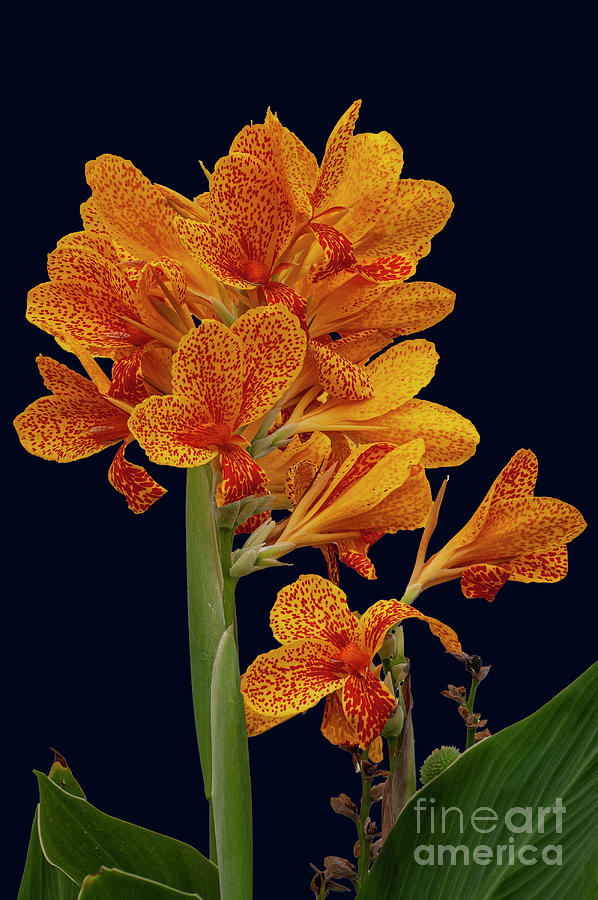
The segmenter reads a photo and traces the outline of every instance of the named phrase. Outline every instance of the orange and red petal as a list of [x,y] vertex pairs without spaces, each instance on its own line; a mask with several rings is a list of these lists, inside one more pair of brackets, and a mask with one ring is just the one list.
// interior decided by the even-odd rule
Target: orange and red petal
[[483,598],[489,601],[493,601],[497,593],[510,577],[510,568],[486,563],[479,563],[471,566],[466,569],[461,579],[461,589],[466,598]]
[[278,718],[302,712],[317,704],[323,697],[341,687],[347,677],[342,664],[328,659],[329,648],[326,644],[303,641],[296,641],[261,655],[250,665],[243,677],[242,688],[246,704],[259,713]]
[[305,299],[296,292],[292,287],[280,282],[268,281],[261,286],[267,304],[280,304],[292,313],[298,320],[303,330],[307,333],[306,308],[307,304]]
[[214,445],[213,436],[203,443],[205,424],[194,405],[172,396],[151,396],[134,409],[129,419],[128,428],[145,451],[152,462],[170,466],[190,468],[207,463],[217,455],[217,450]]
[[253,495],[263,495],[268,493],[268,476],[258,463],[241,447],[234,444],[228,444],[220,448],[220,461],[222,472],[222,479],[217,488],[216,501],[218,508]]
[[354,245],[357,256],[384,256],[410,252],[419,258],[428,252],[430,239],[444,227],[453,209],[451,194],[441,185],[431,181],[403,179],[398,182],[392,197],[380,213],[372,227]]
[[119,448],[109,469],[108,476],[110,482],[115,489],[126,497],[129,509],[138,514],[144,512],[157,500],[166,493],[166,489],[160,486],[147,472],[144,468],[128,461],[125,457],[125,451],[128,441],[125,441]]
[[112,367],[111,385],[107,395],[134,406],[142,402],[148,396],[142,372],[142,358],[144,350],[140,348],[129,355],[115,360]]
[[245,265],[248,259],[234,235],[218,231],[212,224],[198,222],[191,219],[179,219],[177,223],[178,233],[182,244],[191,257],[204,269],[216,278],[231,286],[243,289],[249,289],[254,287],[243,274]]
[[376,573],[374,565],[369,558],[368,553],[371,546],[384,535],[385,531],[363,531],[359,537],[337,541],[338,559],[366,579],[371,580],[376,579]]
[[436,619],[428,616],[410,605],[398,600],[392,599],[379,601],[367,610],[360,619],[360,625],[363,645],[372,656],[378,651],[383,642],[386,632],[394,625],[413,617],[426,621],[433,634],[438,637],[449,652],[460,652],[461,646],[457,635],[453,629]]
[[86,164],[86,179],[92,190],[94,203],[104,225],[111,235],[137,258],[147,260],[159,255],[180,256],[181,247],[176,228],[177,214],[167,202],[161,191],[155,186],[128,160],[107,153]]
[[513,560],[510,565],[510,580],[524,582],[554,582],[562,580],[566,576],[568,569],[568,553],[566,544],[551,549],[527,555]]
[[332,205],[334,194],[344,174],[348,150],[360,109],[361,101],[355,101],[338,121],[327,142],[318,182],[311,198],[313,207],[314,213],[327,208]]
[[197,328],[183,336],[173,358],[172,367],[172,384],[173,394],[203,411],[204,421],[232,425],[237,422],[242,400],[244,384],[243,367],[243,352],[239,338],[223,324],[214,320],[203,320]]
[[343,686],[341,697],[343,710],[350,726],[358,736],[360,745],[364,747],[370,746],[376,738],[380,736],[388,719],[396,705],[396,700],[383,683],[374,673],[368,670],[364,676],[355,673],[348,676]]
[[251,422],[260,418],[271,409],[298,375],[302,367],[306,346],[306,336],[297,318],[282,305],[277,304],[250,310],[236,320],[231,329],[232,334],[240,345],[242,358],[242,397],[236,418],[237,426]]
[[93,399],[59,394],[40,398],[28,406],[14,421],[20,442],[28,452],[45,459],[61,462],[70,462],[88,457],[122,440],[127,436],[127,415],[114,407],[98,394]]
[[359,632],[358,620],[349,610],[345,593],[330,581],[317,575],[302,575],[294,583],[283,588],[279,593],[270,615],[270,624],[275,638],[282,643],[301,640],[320,641],[339,649],[355,639]]

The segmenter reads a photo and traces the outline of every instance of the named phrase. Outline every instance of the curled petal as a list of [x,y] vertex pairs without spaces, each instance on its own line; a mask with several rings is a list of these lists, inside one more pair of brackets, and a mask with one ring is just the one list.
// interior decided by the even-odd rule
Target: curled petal
[[275,638],[282,643],[301,640],[321,641],[340,649],[350,641],[355,639],[359,632],[358,622],[356,618],[349,610],[345,593],[326,579],[316,575],[302,575],[297,581],[279,591],[276,601],[270,615],[270,624]]
[[361,101],[355,101],[339,120],[328,139],[317,185],[311,199],[314,212],[327,208],[342,178],[345,168],[348,149],[359,113]]
[[323,697],[342,686],[347,677],[341,664],[330,660],[326,655],[326,645],[301,641],[291,643],[261,655],[250,665],[243,677],[242,689],[247,705],[259,713],[278,718],[305,711],[315,705]]
[[157,500],[166,493],[165,489],[158,484],[147,472],[144,468],[128,461],[124,454],[128,441],[125,441],[119,448],[110,467],[108,474],[109,481],[116,490],[126,497],[129,509],[136,513],[143,513]]
[[398,600],[381,600],[368,609],[360,619],[364,645],[372,656],[380,649],[386,633],[393,625],[397,624],[405,619],[414,617],[426,621],[434,635],[438,637],[449,652],[460,652],[461,645],[455,632],[448,626],[434,618],[427,616],[410,605]]
[[464,596],[471,598],[484,598],[492,602],[500,589],[509,578],[510,572],[508,566],[506,567],[484,563],[478,563],[467,568],[461,579],[461,586]]

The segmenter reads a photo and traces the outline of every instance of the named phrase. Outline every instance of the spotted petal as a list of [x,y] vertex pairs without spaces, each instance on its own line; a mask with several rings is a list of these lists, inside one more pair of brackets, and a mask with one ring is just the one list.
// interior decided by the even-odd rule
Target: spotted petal
[[268,478],[265,472],[251,456],[241,447],[232,444],[222,447],[220,454],[220,460],[222,471],[222,479],[217,488],[216,501],[218,508],[253,495],[261,496],[268,493]]
[[364,676],[357,674],[352,674],[348,676],[343,686],[341,698],[343,710],[351,728],[355,731],[359,739],[359,744],[364,747],[368,747],[381,733],[389,717],[396,705],[396,701],[387,688],[379,678],[368,670]]
[[147,472],[144,468],[128,461],[124,454],[128,442],[123,442],[116,454],[108,472],[109,481],[116,490],[124,495],[127,500],[129,509],[138,514],[144,512],[166,492]]
[[330,661],[326,654],[326,645],[301,641],[291,643],[261,655],[251,664],[244,675],[242,688],[246,703],[258,713],[277,717],[286,716],[305,711],[315,705],[323,697],[342,686],[347,676],[341,663]]
[[408,618],[416,617],[427,622],[433,634],[437,636],[449,652],[460,652],[461,645],[455,632],[448,626],[434,618],[427,616],[412,606],[401,601],[392,599],[378,601],[364,613],[359,622],[362,632],[364,645],[372,656],[380,649],[387,631],[393,626]]
[[301,575],[298,580],[280,590],[270,616],[270,624],[275,638],[282,644],[303,639],[310,641],[320,641],[340,649],[350,641],[355,639],[359,632],[357,619],[349,610],[345,593],[326,579],[316,575]]

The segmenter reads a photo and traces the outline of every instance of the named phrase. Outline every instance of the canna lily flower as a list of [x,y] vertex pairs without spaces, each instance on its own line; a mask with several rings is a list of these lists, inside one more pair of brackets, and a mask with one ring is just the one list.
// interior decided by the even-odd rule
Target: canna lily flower
[[[391,347],[365,367],[367,394],[352,400],[333,395],[323,403],[307,394],[307,401],[299,402],[281,429],[281,434],[320,432],[341,432],[360,442],[385,441],[398,445],[419,437],[424,439],[426,451],[421,463],[428,468],[460,464],[472,456],[479,441],[479,435],[471,422],[453,410],[426,400],[416,399],[415,395],[432,379],[438,358],[433,344],[422,339],[401,342]],[[345,370],[337,366],[339,380],[345,377]]]
[[426,448],[420,438],[397,447],[382,442],[361,446],[352,451],[340,465],[318,474],[315,465],[307,461],[301,462],[292,468],[287,477],[286,491],[294,508],[290,516],[278,523],[270,538],[275,540],[273,550],[278,544],[282,555],[295,547],[306,546],[322,546],[331,566],[331,545],[335,545],[340,560],[368,579],[376,578],[374,566],[368,556],[369,546],[385,534],[424,526],[431,506],[430,488],[421,461]]
[[305,322],[305,301],[292,288],[275,279],[281,270],[278,265],[281,256],[293,236],[295,225],[294,214],[278,179],[259,159],[245,154],[234,153],[218,161],[210,180],[209,222],[202,223],[192,219],[179,219],[177,227],[181,242],[200,266],[222,282],[234,288],[249,291],[259,289],[267,303],[281,302]]
[[136,513],[142,513],[166,492],[142,467],[131,463],[124,456],[127,445],[133,441],[128,425],[131,405],[147,395],[139,375],[139,359],[124,359],[114,363],[111,383],[106,377],[101,391],[95,383],[51,358],[38,356],[37,363],[45,385],[51,391],[51,395],[39,398],[15,419],[14,423],[21,443],[30,453],[48,460],[69,462],[86,458],[114,445],[121,444],[108,471],[109,481],[116,490],[124,495],[131,510]]
[[339,726],[335,707],[339,701],[346,724],[341,732],[341,744],[348,733],[364,749],[370,747],[380,735],[396,704],[394,697],[379,677],[380,667],[372,669],[372,660],[382,645],[387,630],[397,623],[411,617],[423,619],[449,652],[460,652],[461,646],[454,630],[398,600],[382,600],[373,605],[359,618],[349,610],[345,593],[325,579],[315,575],[305,575],[280,591],[270,614],[272,633],[282,646],[259,656],[248,668],[242,679],[241,686],[248,712],[249,729],[268,726],[268,717],[278,722],[311,708],[323,698],[339,692],[339,696],[331,701],[327,713],[326,734],[330,737]]
[[181,335],[195,325],[185,304],[186,280],[182,268],[176,261],[164,257],[156,258],[136,270],[134,285],[108,245],[91,239],[84,232],[65,237],[48,257],[48,270],[51,281],[37,286],[28,293],[27,319],[64,342],[66,336],[95,355],[112,357],[132,354],[151,343],[157,343],[175,350]]
[[128,426],[153,462],[179,467],[194,467],[219,458],[223,476],[216,497],[219,507],[254,494],[265,494],[268,490],[268,476],[245,449],[248,443],[240,431],[269,412],[300,371],[305,351],[305,335],[296,318],[281,305],[252,309],[236,321],[230,329],[217,321],[205,321],[182,338],[172,361],[172,395],[152,396],[136,407]]
[[[173,198],[174,193],[153,184],[128,160],[109,154],[104,154],[86,164],[86,179],[92,190],[91,205],[88,200],[82,207],[82,214],[86,228],[108,234],[117,246],[121,247],[131,258],[146,263],[157,257],[166,256],[178,261],[185,273],[189,286],[200,293],[212,291],[213,283],[209,276],[188,253],[178,234],[177,225],[182,215],[189,215],[189,208],[179,209]],[[197,215],[201,215],[201,210],[197,207]]]
[[515,454],[496,479],[477,510],[467,523],[442,549],[416,568],[411,578],[411,584],[421,584],[421,589],[460,577],[462,590],[466,597],[484,597],[491,602],[507,580],[526,582],[554,582],[563,579],[567,572],[567,544],[585,529],[586,523],[577,509],[558,499],[533,496],[539,466],[533,451],[521,449]]

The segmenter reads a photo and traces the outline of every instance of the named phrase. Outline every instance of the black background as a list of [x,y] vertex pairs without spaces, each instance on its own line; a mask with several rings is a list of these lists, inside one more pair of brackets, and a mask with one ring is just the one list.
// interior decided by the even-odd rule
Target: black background
[[[419,16],[373,6],[355,12],[300,6],[239,12],[223,5],[212,11],[98,9],[84,21],[80,13],[40,14],[31,22],[17,12],[6,34],[18,54],[6,77],[3,206],[7,235],[3,271],[5,424],[43,392],[33,358],[40,351],[68,361],[50,338],[24,321],[26,290],[45,279],[45,257],[63,234],[80,229],[78,206],[89,194],[82,171],[85,161],[107,151],[129,158],[150,178],[191,196],[206,187],[197,159],[211,167],[246,121],[261,121],[269,104],[320,158],[330,129],[355,97],[364,101],[357,131],[390,131],[405,148],[405,176],[437,180],[451,189],[457,209],[418,270],[418,278],[440,282],[458,293],[455,313],[426,333],[441,353],[437,376],[423,396],[456,408],[474,421],[482,437],[476,457],[452,473],[434,549],[464,523],[501,467],[519,447],[531,447],[540,458],[539,494],[567,499],[592,520],[594,485],[594,403],[589,384],[593,368],[595,158],[585,24],[570,6],[565,20],[544,19],[503,6],[480,14],[473,5],[439,18],[431,7]],[[105,811],[206,848],[205,816],[188,681],[184,560],[184,472],[151,469],[170,492],[143,516],[133,516],[106,480],[111,453],[61,467],[26,455],[9,423],[4,433],[5,565],[4,784],[9,793],[5,817],[14,846],[3,855],[2,882],[11,897],[17,893],[36,796],[31,768],[49,769],[52,745],[64,753],[92,802]],[[420,607],[457,628],[465,648],[494,666],[477,696],[493,732],[532,712],[594,662],[592,528],[570,547],[570,575],[559,585],[507,584],[493,604],[463,599],[457,582],[425,593]],[[254,793],[256,897],[308,898],[309,866],[331,853],[350,857],[354,837],[352,823],[331,814],[329,796],[359,791],[349,755],[328,745],[319,732],[323,705],[251,742]],[[454,705],[438,693],[449,682],[464,683],[462,666],[446,654],[421,622],[407,623],[407,651],[412,659],[418,763],[440,743],[463,745],[464,731]],[[302,572],[325,572],[319,552],[300,551],[293,568],[255,574],[242,583],[238,603],[243,667],[274,643],[266,622],[278,588]],[[372,550],[379,580],[367,583],[343,568],[342,579],[352,607],[362,610],[381,597],[400,596],[412,567],[417,536],[388,536]],[[434,490],[444,473],[430,473]]]

